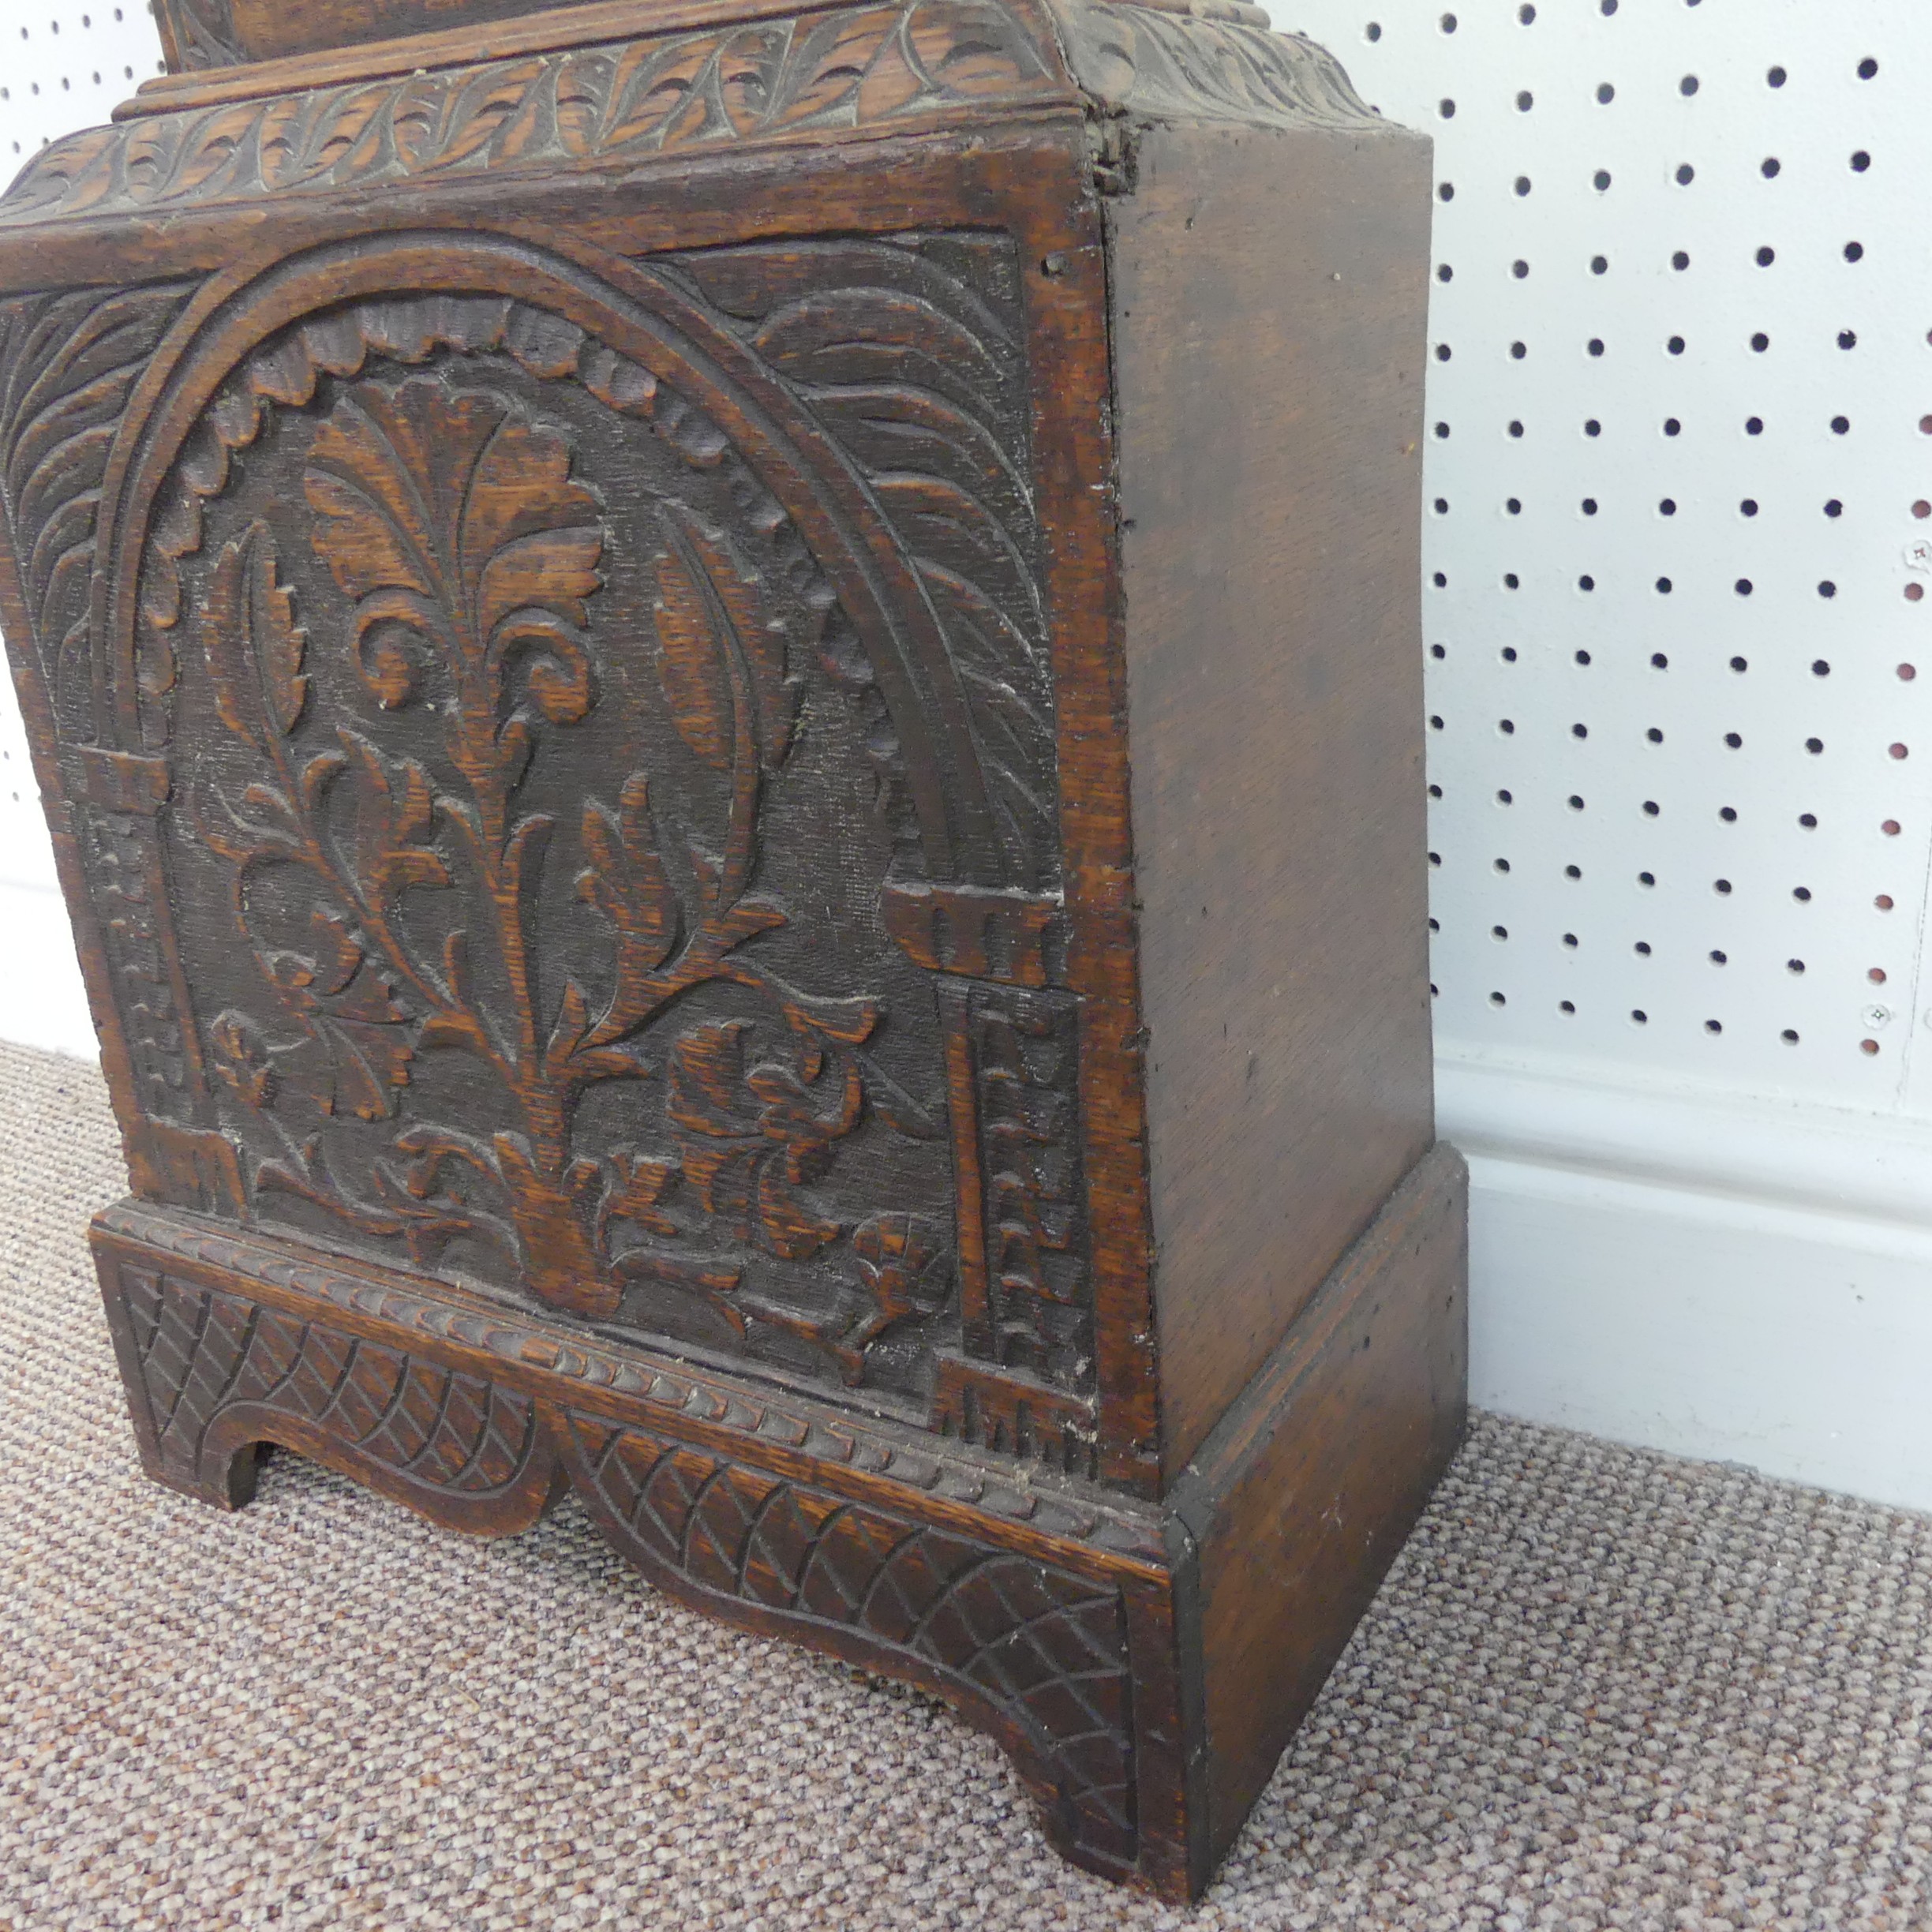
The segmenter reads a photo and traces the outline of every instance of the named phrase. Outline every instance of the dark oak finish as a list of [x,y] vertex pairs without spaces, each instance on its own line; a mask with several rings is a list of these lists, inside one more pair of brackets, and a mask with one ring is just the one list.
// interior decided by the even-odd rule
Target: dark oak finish
[[315,1456],[454,1527],[509,1534],[572,1488],[627,1556],[682,1600],[934,1689],[1010,1750],[1069,1857],[1179,1898],[1204,1886],[1458,1438],[1463,1406],[1461,1164],[1432,1144],[1422,911],[1415,439],[1428,200],[1425,145],[1369,115],[1320,51],[1260,30],[1253,9],[968,0],[808,8],[739,0],[512,8],[493,0],[165,0],[173,73],[116,118],[43,151],[0,204],[0,606],[125,1144],[133,1196],[95,1223],[104,1297],[148,1472],[218,1505],[245,1502],[263,1443]]
[[1155,128],[1138,142],[1135,192],[1110,201],[1133,815],[1144,1008],[1165,1467],[1178,1468],[1245,1386],[1333,1264],[1433,1138],[1427,959],[1419,598],[1420,455],[1429,167],[1421,144],[1383,140],[1340,144],[1325,132]]
[[1460,1439],[1466,1375],[1466,1179],[1454,1150],[1440,1145],[1410,1174],[1193,1457],[1169,1499],[1199,1551],[1200,1652],[1214,1662],[1204,1677],[1208,1862],[1216,1862],[1231,1844],[1254,1799],[1328,1673]]

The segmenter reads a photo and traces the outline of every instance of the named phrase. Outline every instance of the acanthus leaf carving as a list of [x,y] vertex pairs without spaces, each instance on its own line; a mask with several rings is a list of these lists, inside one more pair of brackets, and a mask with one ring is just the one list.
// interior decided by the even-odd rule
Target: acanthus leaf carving
[[569,475],[568,452],[556,432],[527,424],[482,396],[449,397],[435,384],[417,380],[391,391],[372,384],[323,423],[304,479],[307,500],[318,518],[316,546],[343,590],[356,601],[354,637],[372,695],[393,710],[414,692],[421,653],[439,661],[455,696],[451,755],[471,781],[515,765],[528,747],[529,720],[520,708],[500,716],[516,660],[523,656],[530,702],[555,725],[580,720],[593,701],[583,630],[586,599],[596,590],[603,539],[596,500]]
[[[639,1283],[685,1295],[742,1343],[752,1323],[796,1333],[749,1292],[747,1256],[794,1265],[815,1259],[852,1230],[814,1191],[867,1114],[869,1065],[888,1095],[882,1121],[917,1120],[919,1104],[857,1050],[878,1029],[877,999],[798,988],[743,948],[788,923],[783,904],[754,887],[764,792],[792,754],[803,687],[792,653],[811,646],[825,605],[795,593],[788,620],[741,540],[681,501],[657,501],[653,620],[668,719],[723,792],[721,837],[698,830],[680,798],[675,816],[691,857],[682,886],[668,862],[646,769],[618,766],[615,794],[586,790],[567,817],[534,802],[549,743],[597,713],[605,693],[589,626],[604,587],[608,528],[600,494],[578,474],[565,429],[494,390],[423,376],[342,380],[309,440],[299,486],[313,554],[341,601],[339,617],[298,610],[270,530],[258,517],[212,550],[197,632],[214,712],[240,751],[197,782],[193,814],[203,844],[230,863],[235,919],[295,1031],[224,1012],[208,1036],[219,1080],[275,1143],[254,1168],[256,1189],[308,1200],[368,1234],[400,1237],[422,1266],[453,1239],[497,1249],[534,1294],[561,1309],[608,1318]],[[401,1102],[425,1054],[454,1052],[474,1061],[510,1106],[507,1121],[446,1125]],[[610,1080],[661,1084],[667,1146],[586,1147],[576,1129],[582,1096]],[[602,942],[602,964],[546,961],[542,937],[554,874],[563,874]],[[295,1124],[304,1099],[324,1120],[396,1121],[385,1151],[357,1181],[323,1131]],[[694,990],[715,983],[755,994],[769,1017],[685,1020],[657,1038],[655,1023]],[[286,932],[291,887],[252,890],[269,873],[305,877],[314,900],[305,933]],[[683,422],[691,462],[715,463],[702,425]],[[306,398],[314,380],[287,369],[268,378]],[[336,689],[319,710],[309,695],[325,665]],[[581,360],[581,333],[552,352]],[[525,354],[547,353],[526,327]]]
[[[354,870],[384,900],[393,900],[414,887],[449,886],[453,881],[448,863],[432,848],[437,803],[430,774],[423,762],[406,754],[388,755],[361,733],[343,725],[338,736],[361,779],[355,793]],[[313,813],[324,789],[344,767],[342,760],[327,752],[310,761],[302,776],[305,809]]]
[[271,755],[271,741],[294,730],[307,702],[306,635],[294,621],[292,597],[279,576],[276,548],[268,526],[258,519],[221,551],[211,576],[200,627],[219,716],[231,731],[263,756]]
[[784,631],[767,619],[759,601],[755,572],[732,552],[722,533],[710,529],[682,505],[666,505],[669,546],[659,564],[657,611],[660,665],[672,716],[687,743],[702,762],[721,772],[733,769],[739,731],[755,732],[758,762],[768,770],[782,765],[789,750],[802,686],[787,673]]
[[46,698],[68,742],[84,741],[95,734],[87,608],[95,570],[98,514],[109,459],[136,384],[190,291],[185,284],[167,283],[105,292],[95,289],[21,296],[0,305],[0,480]]
[[860,1383],[868,1349],[893,1328],[909,1320],[935,1313],[945,1303],[953,1286],[953,1259],[942,1237],[923,1218],[902,1211],[875,1213],[854,1230],[852,1243],[861,1298],[859,1313],[837,1331],[822,1331],[814,1339],[828,1349],[848,1385]]
[[842,1054],[829,1070],[823,1046],[808,1034],[799,1042],[795,1061],[780,1054],[747,1061],[745,1038],[750,1023],[736,1020],[709,1024],[683,1035],[670,1059],[668,1114],[680,1146],[683,1173],[710,1214],[741,1240],[754,1239],[782,1260],[802,1261],[842,1233],[839,1222],[813,1212],[796,1191],[824,1174],[835,1143],[857,1126],[864,1100],[856,1061]]
[[610,1007],[594,1032],[601,1035],[613,1016],[623,1014],[638,1002],[638,987],[662,964],[679,936],[682,908],[657,848],[648,813],[649,781],[638,772],[626,780],[616,812],[593,798],[586,803],[582,819],[582,842],[590,863],[577,876],[578,894],[609,919],[619,937],[615,987]]

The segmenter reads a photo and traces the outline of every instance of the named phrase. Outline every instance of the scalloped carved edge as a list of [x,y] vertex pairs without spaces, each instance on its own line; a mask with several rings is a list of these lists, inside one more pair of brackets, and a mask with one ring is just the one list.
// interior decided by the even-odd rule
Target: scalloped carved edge
[[33,155],[0,201],[0,229],[51,220],[196,207],[417,179],[466,180],[506,170],[556,170],[724,146],[912,128],[1075,102],[1074,87],[1103,113],[1278,127],[1387,128],[1355,92],[1339,61],[1310,39],[1245,23],[1255,9],[1199,0],[1193,9],[1057,0],[1052,13],[1065,51],[1050,47],[1034,10],[992,0],[906,0],[543,53],[148,115],[66,137]]
[[1226,122],[1279,128],[1387,129],[1391,125],[1361,99],[1335,57],[1307,37],[1156,6],[1138,6],[1065,0],[1054,9],[1066,41],[1069,63],[1084,92],[1106,112],[1187,122]]
[[911,126],[1071,98],[1031,17],[991,0],[904,0],[588,46],[147,116],[66,137],[32,157],[0,202],[0,228],[47,220],[245,201],[286,194],[425,179],[465,180],[504,170],[556,170],[710,148]]
[[242,1282],[277,1299],[324,1305],[346,1316],[376,1322],[427,1346],[452,1346],[496,1361],[526,1378],[537,1372],[571,1402],[593,1403],[600,1391],[642,1406],[652,1425],[674,1429],[697,1424],[713,1435],[742,1440],[747,1454],[796,1453],[879,1478],[904,1491],[908,1509],[929,1497],[1068,1544],[1084,1544],[1110,1558],[1155,1570],[1167,1560],[1155,1518],[1148,1512],[1099,1503],[1018,1458],[953,1450],[923,1433],[882,1424],[623,1342],[605,1342],[586,1331],[444,1283],[399,1275],[376,1264],[338,1259],[276,1237],[250,1234],[133,1200],[122,1200],[96,1215],[92,1234],[97,1255],[142,1253],[174,1273]]
[[[1136,1563],[990,1514],[942,1500],[944,1485],[901,1492],[743,1428],[763,1404],[740,1395],[735,1414],[690,1409],[695,1376],[680,1404],[624,1402],[595,1370],[615,1365],[618,1352],[555,1346],[537,1326],[443,1306],[447,1327],[425,1319],[430,1298],[399,1297],[322,1265],[125,1204],[96,1219],[94,1242],[103,1298],[144,1467],[152,1479],[221,1508],[249,1500],[263,1444],[278,1443],[331,1466],[445,1526],[498,1537],[528,1529],[567,1488],[578,1492],[606,1540],[665,1593],[739,1627],[792,1639],[938,1694],[1008,1752],[1039,1807],[1046,1833],[1065,1855],[1095,1872],[1181,1895],[1170,1827],[1182,1801],[1170,1729],[1175,1692],[1174,1582],[1165,1563]],[[264,1260],[279,1260],[274,1288],[260,1275]]]

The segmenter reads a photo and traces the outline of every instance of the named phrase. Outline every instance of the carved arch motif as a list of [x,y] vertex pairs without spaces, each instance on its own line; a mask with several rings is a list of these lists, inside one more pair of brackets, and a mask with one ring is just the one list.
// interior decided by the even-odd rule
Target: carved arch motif
[[[853,705],[905,872],[998,886],[1053,862],[1005,790],[995,813],[975,751],[989,705],[986,650],[1016,646],[1014,680],[1044,677],[1032,562],[983,512],[1008,586],[991,600],[921,552],[961,473],[1000,465],[1007,522],[1031,511],[1026,475],[974,428],[969,368],[940,396],[856,381],[843,335],[863,321],[863,245],[845,245],[835,295],[719,308],[687,265],[602,263],[604,278],[517,240],[400,238],[305,258],[197,302],[144,378],[102,495],[110,566],[95,586],[92,687],[115,693],[114,757],[176,770],[174,822],[230,862],[228,898],[268,990],[200,1015],[212,1115],[234,1136],[237,1105],[281,1147],[243,1146],[241,1185],[310,1200],[432,1266],[440,1240],[495,1231],[532,1293],[606,1320],[637,1273],[694,1294],[724,1321],[713,1346],[777,1335],[838,1381],[871,1380],[880,1341],[957,1317],[949,1200],[883,1196],[865,1217],[828,1215],[811,1191],[862,1118],[925,1143],[945,1172],[940,1073],[915,1097],[867,1056],[883,1009],[863,986],[814,994],[788,983],[752,943],[787,922],[754,878],[758,788],[786,762],[801,666],[813,658]],[[585,642],[613,512],[538,399],[561,384],[594,403],[738,507],[724,515],[671,514],[657,573],[657,661],[678,730],[699,762],[732,778],[732,826],[695,856],[700,908],[669,886],[645,773],[594,766],[587,775],[577,889],[612,934],[614,985],[567,984],[561,1007],[541,1013],[522,965],[553,821],[515,803],[522,773],[596,706],[598,675]],[[409,518],[369,507],[433,494],[447,466],[515,585],[466,632],[429,561],[469,543],[461,519],[413,549],[398,536]],[[711,1226],[790,1263],[843,1243],[846,1287],[815,1304],[751,1293],[736,1266],[612,1235],[691,1234],[665,1201],[677,1186]],[[322,668],[290,575],[311,544],[354,612],[352,655],[373,711],[316,739],[309,692]],[[465,854],[497,917],[485,964],[522,1030],[493,1020],[455,932],[436,957],[406,938],[401,900],[458,886],[448,836],[466,826]],[[440,1127],[404,1103],[422,1052],[455,1046],[492,1070],[520,1111],[494,1134]],[[346,1195],[307,1143],[272,1121],[279,1090],[298,1083],[326,1114],[391,1136],[376,1191]],[[578,1143],[571,1116],[591,1084],[661,1077],[678,1150]],[[455,691],[447,753],[469,788],[451,791],[376,726],[417,700],[425,674]],[[642,1048],[660,1014],[713,983],[760,992],[780,1032],[715,1014]],[[305,869],[320,893],[306,938],[264,932],[253,904],[274,867]],[[867,445],[908,427],[914,438],[979,437],[945,475],[882,474]],[[961,324],[912,287],[875,304],[908,338],[893,358],[941,354]],[[257,465],[305,462],[276,508],[235,522],[234,493]],[[1050,814],[1050,710],[1008,702],[998,724],[1006,756],[1030,728]],[[189,778],[217,718],[256,773],[226,788]],[[523,401],[496,399],[457,365],[519,372]],[[283,417],[316,424],[305,459],[274,441]],[[177,743],[176,681],[185,668],[202,682]],[[341,795],[354,791],[355,857],[343,858]],[[956,649],[964,610],[977,624],[966,673]],[[1020,597],[1022,625],[994,609]]]
[[[545,250],[518,238],[399,234],[309,250],[238,286],[216,286],[185,316],[142,384],[144,414],[132,412],[103,496],[110,567],[96,579],[92,614],[98,688],[114,691],[120,713],[109,734],[127,747],[162,748],[141,716],[139,635],[144,615],[165,628],[174,621],[165,567],[152,601],[139,582],[152,547],[182,555],[196,542],[193,504],[223,487],[231,455],[255,437],[268,405],[298,395],[318,361],[306,328],[282,351],[290,361],[249,360],[294,326],[351,303],[437,298],[507,301],[553,320],[564,342],[553,373],[582,380],[577,362],[590,345],[694,406],[758,472],[825,571],[878,691],[900,754],[925,871],[934,879],[998,888],[1049,882],[1055,860],[1050,849],[1017,856],[1003,849],[979,757],[980,734],[930,587],[859,467],[792,387],[709,305],[666,269],[569,244]],[[178,526],[162,521],[164,493],[177,477],[185,496]],[[1050,768],[1050,719],[1043,719],[1034,753]]]

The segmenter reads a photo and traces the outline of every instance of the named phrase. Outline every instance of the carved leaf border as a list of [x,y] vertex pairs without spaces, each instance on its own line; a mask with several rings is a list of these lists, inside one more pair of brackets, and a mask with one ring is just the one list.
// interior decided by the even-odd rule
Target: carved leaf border
[[191,284],[171,283],[112,292],[91,289],[18,297],[0,305],[0,479],[44,687],[69,742],[93,736],[88,615],[102,492],[110,455],[134,391],[157,347],[192,294]]
[[384,81],[147,117],[70,136],[39,152],[0,204],[0,225],[189,203],[206,203],[504,167],[533,167],[882,124],[968,105],[982,107],[1065,97],[1048,56],[1018,15],[992,0],[915,0],[511,59]]

